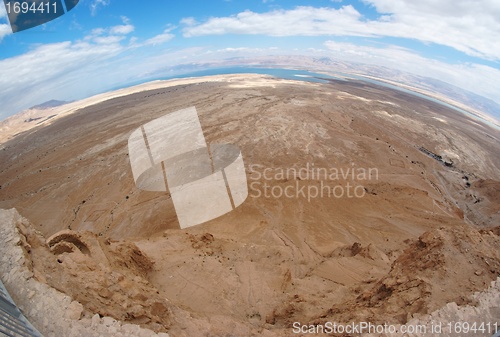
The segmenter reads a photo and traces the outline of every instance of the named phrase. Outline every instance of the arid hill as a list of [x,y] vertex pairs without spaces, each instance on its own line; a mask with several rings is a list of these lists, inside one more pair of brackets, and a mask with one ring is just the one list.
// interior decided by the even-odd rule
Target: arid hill
[[[499,228],[500,132],[475,119],[435,103],[411,95],[362,82],[332,81],[323,84],[276,79],[264,76],[228,75],[124,95],[94,104],[34,128],[2,144],[0,152],[0,208],[15,208],[30,221],[25,247],[37,278],[82,303],[88,315],[99,313],[176,336],[267,335],[289,335],[293,323],[349,322],[368,318],[374,322],[402,323],[450,303],[469,304],[471,293],[486,289],[500,274]],[[168,193],[140,191],[135,185],[129,163],[127,141],[131,132],[150,120],[190,106],[196,106],[207,143],[236,144],[242,151],[250,194],[245,202],[234,211],[196,227],[180,230],[173,204]]]

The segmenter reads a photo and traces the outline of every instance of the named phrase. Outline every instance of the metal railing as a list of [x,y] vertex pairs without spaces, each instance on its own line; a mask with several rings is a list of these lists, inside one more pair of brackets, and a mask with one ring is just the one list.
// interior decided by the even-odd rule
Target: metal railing
[[17,337],[43,337],[29,322],[15,304],[1,281],[0,282],[0,336]]

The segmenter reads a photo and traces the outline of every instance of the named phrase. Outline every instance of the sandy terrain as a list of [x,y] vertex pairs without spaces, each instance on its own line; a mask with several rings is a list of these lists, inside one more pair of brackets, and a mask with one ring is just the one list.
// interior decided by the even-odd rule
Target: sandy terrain
[[[109,99],[97,98],[92,105],[66,113],[3,143],[0,152],[0,208],[15,208],[37,229],[26,234],[35,277],[83,304],[86,313],[113,317],[174,336],[267,335],[289,335],[293,322],[360,321],[403,323],[453,302],[463,305],[471,303],[471,294],[486,289],[500,273],[499,230],[500,132],[444,107],[406,94],[359,82],[322,84],[279,80],[257,75],[236,75],[168,83],[166,88],[143,88]],[[127,139],[131,132],[150,120],[189,106],[196,106],[207,143],[235,144],[241,149],[246,166],[250,197],[234,211],[197,227],[180,230],[169,194],[140,191],[135,187],[128,161]],[[341,197],[313,195],[325,186],[346,192]],[[325,172],[357,172],[336,179]],[[276,194],[288,188],[295,194],[291,197]],[[349,197],[346,193],[349,185],[359,194]]]
[[[79,110],[114,98],[126,96],[133,93],[174,86],[185,84],[199,83],[201,79],[195,78],[187,78],[185,79],[163,80],[153,81],[130,87],[104,93],[56,107],[41,109],[33,108],[14,115],[0,122],[0,145],[17,135],[38,127],[48,125],[60,118],[73,113]],[[227,76],[210,76],[212,77],[202,80],[213,82],[226,81]],[[260,75],[248,74],[242,75],[231,75],[232,79],[240,77],[249,80],[252,78],[260,78]]]
[[369,76],[368,75],[356,74],[359,76],[369,78],[378,81],[383,82],[412,91],[413,91],[449,104],[465,111],[475,116],[474,118],[479,120],[486,121],[498,129],[500,128],[499,120],[491,116],[482,112],[482,111],[472,108],[466,105],[455,100],[451,99],[443,94],[437,93],[412,86],[389,80],[377,77]]
[[0,236],[2,240],[0,247],[0,273],[3,282],[13,296],[16,304],[45,337],[78,337],[82,336],[91,337],[127,337],[131,336],[152,337],[168,337],[169,335],[161,332],[157,334],[151,330],[142,328],[134,324],[124,323],[108,316],[103,317],[98,314],[93,315],[88,312],[84,313],[83,305],[64,294],[51,287],[45,282],[40,282],[34,274],[38,271],[33,268],[29,253],[31,246],[27,243],[26,238],[33,231],[28,221],[20,216],[14,208],[10,210],[0,210]]

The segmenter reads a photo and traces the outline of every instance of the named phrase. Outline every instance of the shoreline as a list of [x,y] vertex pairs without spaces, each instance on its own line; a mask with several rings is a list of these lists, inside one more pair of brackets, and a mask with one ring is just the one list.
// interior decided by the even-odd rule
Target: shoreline
[[[141,92],[182,85],[186,85],[207,82],[230,82],[234,80],[242,80],[252,85],[258,85],[255,80],[260,81],[261,85],[265,86],[263,82],[269,82],[290,83],[299,82],[304,85],[317,83],[302,80],[305,76],[296,75],[298,80],[281,78],[270,75],[254,73],[235,73],[233,74],[226,74],[190,77],[183,77],[164,80],[154,80],[124,88],[109,91],[75,101],[59,106],[42,110],[28,109],[8,117],[0,122],[0,146],[19,135],[39,126],[49,125],[54,121],[82,109],[113,99]],[[500,122],[493,117],[467,106],[448,97],[437,94],[409,85],[373,76],[353,73],[353,75],[384,83],[421,95],[426,96],[429,101],[435,100],[447,108],[454,109],[458,113],[465,114],[472,119],[483,123],[496,130],[500,130]],[[356,78],[340,75],[323,70],[316,73],[337,77],[342,77],[348,80],[356,80]],[[26,120],[43,120],[33,125]],[[245,87],[245,84],[235,84],[235,87]]]
[[[363,77],[377,81],[385,83],[429,97],[430,99],[434,99],[443,103],[451,106],[455,109],[463,110],[469,114],[469,116],[482,122],[486,123],[490,126],[500,130],[500,121],[493,117],[450,98],[451,97],[444,96],[438,93],[437,94],[430,91],[406,84],[385,79],[373,76],[360,74],[354,74],[357,76]],[[458,110],[457,112],[463,113]]]
[[[216,75],[197,77],[177,78],[165,80],[155,80],[129,87],[106,92],[59,106],[42,110],[28,109],[11,116],[0,122],[0,146],[1,146],[18,135],[29,131],[39,126],[49,125],[56,120],[71,114],[79,110],[113,99],[141,92],[182,85],[186,85],[207,82],[227,82],[236,81],[248,83],[234,83],[235,87],[242,86],[267,86],[279,83],[300,83],[306,85],[311,83],[299,80],[294,81],[285,79],[274,78],[269,75],[247,73],[249,74],[232,74]],[[33,117],[38,117],[45,120],[36,124],[27,123],[23,121]]]

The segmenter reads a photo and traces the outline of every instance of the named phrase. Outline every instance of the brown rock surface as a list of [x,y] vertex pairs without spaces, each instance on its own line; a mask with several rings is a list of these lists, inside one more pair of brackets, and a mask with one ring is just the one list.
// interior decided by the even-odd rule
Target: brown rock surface
[[[157,334],[151,330],[132,324],[126,324],[107,316],[102,317],[98,314],[93,315],[80,303],[74,300],[69,296],[49,286],[43,274],[37,269],[33,269],[33,262],[30,258],[31,246],[27,244],[26,237],[32,237],[41,238],[41,235],[34,230],[27,220],[21,217],[15,209],[0,210],[0,237],[4,240],[0,246],[0,278],[12,296],[16,304],[34,326],[46,337],[58,337],[62,336],[75,337],[83,336],[96,337],[112,337],[129,336],[168,337],[168,334],[161,332]],[[35,245],[39,246],[43,241],[34,240]]]
[[[176,336],[239,334],[244,335],[286,335],[294,322],[358,320],[363,315],[375,321],[405,322],[414,315],[426,314],[451,301],[466,304],[473,291],[483,290],[499,275],[498,234],[498,184],[500,180],[500,132],[442,106],[400,92],[357,82],[308,83],[240,75],[136,93],[89,106],[6,142],[0,152],[0,208],[15,207],[32,222],[26,241],[35,276],[79,301],[86,310],[143,325]],[[250,197],[234,211],[197,227],[180,230],[169,195],[136,190],[128,162],[127,140],[130,133],[144,123],[172,111],[195,105],[208,143],[228,143],[240,146],[246,166]],[[345,187],[347,183],[362,187],[363,197],[285,197],[265,196],[263,187],[266,182],[272,187],[321,190],[322,184]],[[376,169],[377,175],[369,179],[330,179],[278,174],[290,169]],[[421,151],[421,147],[454,161],[450,168]]]

